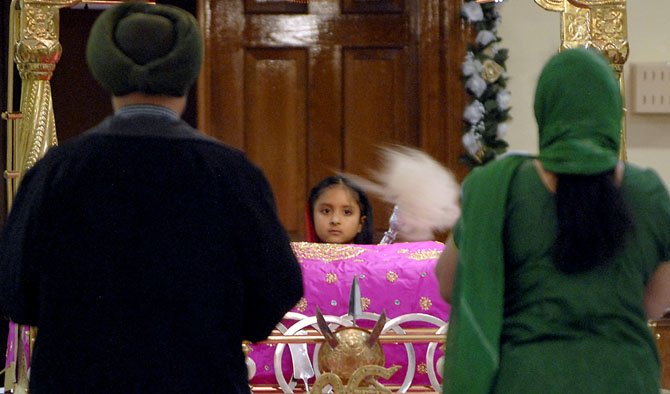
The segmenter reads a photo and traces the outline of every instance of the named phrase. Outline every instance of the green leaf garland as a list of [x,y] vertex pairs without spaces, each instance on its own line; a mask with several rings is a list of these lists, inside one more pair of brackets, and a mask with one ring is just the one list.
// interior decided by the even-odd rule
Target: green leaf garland
[[500,47],[501,38],[497,35],[497,28],[500,22],[499,2],[479,4],[472,0],[465,0],[462,5],[461,13],[463,18],[474,26],[477,33],[475,41],[469,44],[462,68],[464,86],[471,99],[464,112],[464,126],[463,143],[467,153],[460,159],[469,165],[474,166],[484,164],[507,150],[508,145],[504,138],[508,129],[505,123],[509,118],[509,104],[510,94],[507,88],[507,78],[505,62],[508,58],[508,50]]

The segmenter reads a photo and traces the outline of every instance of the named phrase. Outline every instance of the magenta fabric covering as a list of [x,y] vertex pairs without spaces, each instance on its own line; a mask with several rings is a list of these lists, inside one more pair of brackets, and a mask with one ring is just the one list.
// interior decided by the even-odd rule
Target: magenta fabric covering
[[[293,249],[301,264],[305,290],[305,295],[292,311],[314,317],[316,305],[326,315],[342,316],[347,314],[351,284],[354,276],[358,276],[364,312],[380,313],[385,310],[389,320],[398,316],[413,313],[429,314],[448,322],[450,306],[439,296],[439,286],[434,272],[437,259],[444,248],[444,243],[430,242],[399,243],[387,245],[345,245],[298,242],[293,244]],[[248,354],[256,364],[256,373],[251,384],[276,384],[273,362],[275,346],[260,343],[251,345],[252,351]],[[389,381],[393,384],[401,384],[407,371],[407,355],[404,345],[384,344],[386,367],[397,365],[403,366]],[[416,354],[416,371],[413,385],[429,385],[426,369],[426,344],[413,344]],[[287,346],[284,351],[282,368],[284,377],[288,381],[293,373],[289,350]],[[421,323],[402,324],[402,328],[417,327],[438,327]],[[435,360],[442,355],[442,350],[437,350]],[[375,322],[361,321],[369,326]],[[313,346],[309,348],[311,360]],[[295,322],[286,322],[287,327]]]
[[11,321],[9,323],[5,368],[9,369],[12,364],[18,365],[17,355],[17,346],[19,346],[19,335],[21,338],[21,343],[23,347],[23,353],[25,357],[23,362],[28,370],[31,364],[30,335],[30,327],[28,326],[18,324]]

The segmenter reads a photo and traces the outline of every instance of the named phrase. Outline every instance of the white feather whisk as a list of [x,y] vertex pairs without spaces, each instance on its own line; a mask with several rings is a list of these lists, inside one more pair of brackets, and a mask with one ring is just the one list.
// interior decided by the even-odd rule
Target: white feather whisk
[[460,187],[451,172],[423,151],[403,146],[381,148],[382,169],[370,171],[373,180],[351,174],[342,174],[358,185],[365,191],[397,207],[398,231],[401,238],[406,241],[433,240],[433,231],[444,231],[450,229],[460,217]]

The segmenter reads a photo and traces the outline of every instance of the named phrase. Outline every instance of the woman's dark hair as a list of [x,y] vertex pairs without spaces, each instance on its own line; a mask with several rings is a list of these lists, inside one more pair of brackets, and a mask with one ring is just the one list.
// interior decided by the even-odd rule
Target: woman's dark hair
[[573,273],[586,271],[597,266],[609,264],[616,253],[624,244],[633,227],[631,216],[619,189],[613,183],[613,171],[592,175],[577,175],[557,174],[558,182],[555,196],[558,221],[558,231],[555,255],[555,263],[562,272]]
[[315,203],[324,190],[334,185],[342,185],[351,190],[358,204],[362,216],[367,217],[362,226],[361,232],[357,234],[353,241],[356,244],[374,244],[373,235],[373,213],[372,208],[366,195],[359,187],[343,176],[336,175],[325,178],[312,188],[308,200],[309,218],[312,230],[314,226],[313,212]]

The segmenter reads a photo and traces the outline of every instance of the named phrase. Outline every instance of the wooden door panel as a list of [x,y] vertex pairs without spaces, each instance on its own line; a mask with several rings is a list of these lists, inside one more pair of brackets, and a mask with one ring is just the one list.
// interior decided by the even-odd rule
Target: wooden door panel
[[342,0],[342,13],[402,13],[404,5],[404,0]]
[[245,53],[244,76],[244,117],[245,131],[244,148],[249,158],[263,169],[275,192],[279,216],[289,232],[300,232],[302,228],[302,216],[304,212],[306,189],[306,142],[307,52],[303,49],[248,49]]
[[342,118],[342,52],[338,46],[319,46],[310,48],[309,103],[309,132],[307,137],[308,143],[308,185],[314,185],[326,176],[332,175],[334,170],[343,169]]
[[[416,145],[416,132],[411,129],[409,121],[412,107],[416,104],[409,96],[407,77],[409,69],[407,65],[404,47],[391,49],[345,49],[344,54],[344,133],[343,138],[344,152],[343,167],[345,171],[357,174],[366,174],[370,168],[377,168],[378,148],[387,144]],[[386,230],[391,209],[387,204],[375,198],[371,198],[375,220],[375,227],[378,233]]]
[[284,47],[289,46],[314,47],[339,45],[350,47],[396,47],[400,45],[408,45],[411,38],[409,21],[406,16],[394,14],[382,15],[355,15],[344,15],[336,19],[331,15],[307,14],[292,15],[274,14],[246,14],[242,39],[246,47]]
[[[206,46],[204,67],[199,83],[198,125],[203,131],[247,152],[248,156],[265,171],[274,190],[281,219],[295,240],[303,239],[303,210],[308,190],[319,180],[338,171],[361,173],[378,166],[377,146],[386,142],[422,147],[445,163],[456,164],[459,158],[452,153],[460,153],[460,120],[445,114],[462,114],[464,99],[459,71],[464,51],[459,2],[448,0],[310,0],[309,5],[277,0],[198,0]],[[386,229],[389,209],[375,201],[375,222],[378,233]],[[457,84],[463,98],[446,91]],[[450,45],[453,40],[461,46]]]
[[245,0],[245,13],[306,13],[308,10],[308,4],[306,3],[293,2],[284,0]]
[[343,141],[345,149],[344,160],[344,167],[347,171],[360,172],[370,167],[374,162],[369,159],[374,157],[379,146],[390,143],[398,143],[415,145],[416,139],[410,132],[408,119],[410,108],[414,103],[409,96],[406,80],[407,68],[403,48],[396,49],[349,49],[344,51],[344,130]]

